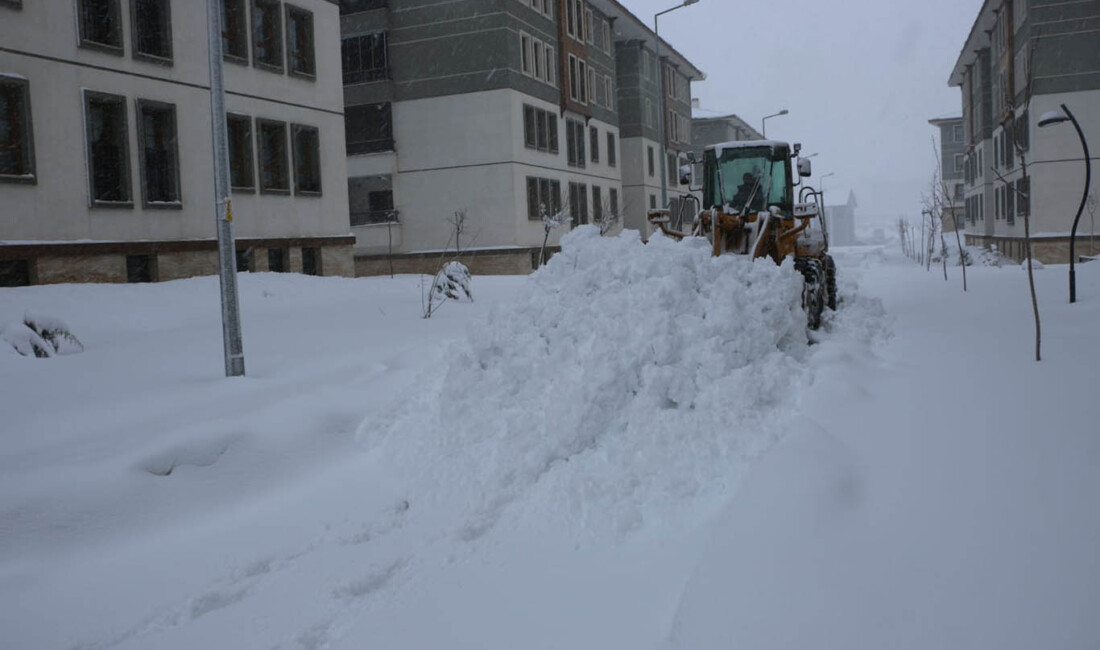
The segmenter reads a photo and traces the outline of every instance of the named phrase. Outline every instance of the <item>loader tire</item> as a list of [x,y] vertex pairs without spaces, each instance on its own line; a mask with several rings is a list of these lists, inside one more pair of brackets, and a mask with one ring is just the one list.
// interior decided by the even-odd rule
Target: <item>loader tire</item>
[[820,328],[825,302],[825,270],[822,261],[816,258],[795,258],[795,267],[803,276],[802,306],[807,316],[807,325],[810,330],[816,330]]
[[831,256],[826,255],[825,260],[825,277],[826,299],[826,305],[831,311],[836,311],[838,302],[837,300],[838,294],[835,262]]

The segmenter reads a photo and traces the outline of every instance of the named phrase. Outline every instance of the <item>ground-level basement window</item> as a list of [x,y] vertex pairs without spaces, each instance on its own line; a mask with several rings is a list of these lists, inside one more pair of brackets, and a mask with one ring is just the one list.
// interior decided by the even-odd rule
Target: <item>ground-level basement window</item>
[[152,255],[128,255],[126,258],[126,266],[127,282],[132,283],[146,283],[155,281],[155,261]]
[[302,272],[307,275],[320,276],[322,271],[321,264],[321,256],[320,249],[316,247],[304,247],[301,249],[302,255]]
[[28,286],[32,284],[31,264],[29,260],[21,259],[15,259],[13,260],[0,260],[0,287],[7,287]]
[[33,139],[29,95],[29,83],[26,79],[0,76],[0,181],[28,183],[34,183],[36,179],[33,151]]
[[287,249],[281,248],[268,249],[268,271],[282,273],[287,272],[288,268],[287,260],[288,258],[288,253]]

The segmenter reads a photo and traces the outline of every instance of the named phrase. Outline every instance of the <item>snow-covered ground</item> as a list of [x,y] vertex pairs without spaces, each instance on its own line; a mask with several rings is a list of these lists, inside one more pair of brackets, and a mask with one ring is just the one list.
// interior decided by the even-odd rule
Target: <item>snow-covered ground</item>
[[956,268],[928,273],[886,246],[837,250],[843,304],[811,346],[801,327],[797,278],[791,268],[709,256],[704,247],[658,240],[644,247],[632,236],[604,240],[578,228],[552,263],[531,278],[474,278],[474,304],[448,303],[429,320],[421,319],[421,278],[325,279],[285,274],[243,274],[240,279],[248,378],[223,379],[216,278],[149,285],[74,285],[0,289],[0,327],[29,311],[66,320],[86,351],[42,360],[0,351],[0,645],[19,650],[250,648],[552,649],[859,648],[1100,648],[1100,407],[1094,382],[1100,367],[1100,264],[1078,268],[1078,305],[1066,305],[1066,268],[1052,265],[1036,272],[1043,319],[1044,362],[1035,364],[1026,274],[1017,267],[971,267],[965,295]]

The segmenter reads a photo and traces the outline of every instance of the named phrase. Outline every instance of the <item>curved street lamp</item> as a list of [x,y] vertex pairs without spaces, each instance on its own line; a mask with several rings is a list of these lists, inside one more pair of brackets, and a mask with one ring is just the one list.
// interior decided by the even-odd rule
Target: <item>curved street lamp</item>
[[762,136],[766,137],[766,121],[771,118],[775,117],[788,115],[789,111],[787,109],[783,109],[776,113],[771,115],[765,116],[762,120]]
[[699,2],[699,0],[683,0],[681,4],[655,14],[654,19],[655,50],[658,72],[657,78],[658,86],[658,95],[660,99],[658,103],[658,137],[660,157],[661,193],[662,208],[668,207],[667,172],[667,160],[665,122],[665,93],[663,75],[663,66],[661,62],[661,40],[659,36],[659,17],[663,15]]
[[1083,195],[1072,226],[1070,241],[1069,299],[1070,303],[1076,303],[1075,263],[1076,259],[1075,248],[1075,238],[1080,218],[1087,201],[1091,182],[1091,162],[1087,142],[1083,132],[1076,118],[1065,104],[1060,104],[1061,111],[1050,111],[1042,115],[1037,123],[1040,128],[1058,124],[1068,121],[1072,122],[1079,136],[1083,150],[1086,169],[1086,177]]

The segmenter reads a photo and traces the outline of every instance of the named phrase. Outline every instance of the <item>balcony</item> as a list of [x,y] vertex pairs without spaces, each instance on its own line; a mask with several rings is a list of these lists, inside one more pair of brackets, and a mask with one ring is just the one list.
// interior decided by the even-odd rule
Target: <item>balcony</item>
[[385,224],[393,224],[400,223],[398,210],[389,210],[352,211],[350,214],[351,222],[351,226],[363,226]]

